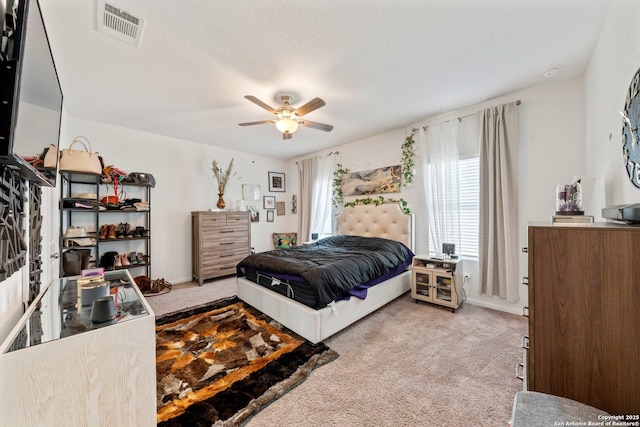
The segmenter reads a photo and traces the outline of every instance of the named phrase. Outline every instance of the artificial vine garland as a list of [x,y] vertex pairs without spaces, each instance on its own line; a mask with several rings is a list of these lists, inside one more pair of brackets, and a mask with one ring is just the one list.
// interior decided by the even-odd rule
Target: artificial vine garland
[[402,145],[402,166],[403,186],[409,186],[412,182],[414,174],[414,160],[415,154],[414,147],[415,143],[414,136],[418,129],[412,128],[411,134],[406,137]]
[[399,203],[401,208],[404,213],[408,214],[412,213],[408,207],[408,203],[403,199],[399,199],[385,198],[383,196],[379,196],[376,198],[372,198],[356,199],[350,202],[344,203],[344,207],[353,207],[357,205],[367,205],[372,204],[378,206],[381,204],[395,203]]
[[[333,172],[332,193],[332,204],[337,207],[341,205],[346,207],[350,207],[361,204],[367,205],[372,203],[376,206],[387,203],[400,203],[402,211],[409,214],[410,210],[407,202],[403,199],[386,199],[382,196],[375,198],[356,199],[347,203],[344,203],[342,188],[343,177],[351,172],[348,168],[344,168],[341,164],[337,164],[337,169]],[[412,127],[411,134],[406,137],[402,145],[402,158],[401,163],[403,180],[402,186],[409,186],[412,182],[414,174],[414,162],[415,154],[414,147],[415,143],[414,136],[418,129]]]
[[337,207],[342,204],[344,200],[343,197],[342,186],[343,176],[349,173],[349,169],[345,168],[341,164],[337,164],[337,169],[333,172],[332,195],[332,201],[334,206]]

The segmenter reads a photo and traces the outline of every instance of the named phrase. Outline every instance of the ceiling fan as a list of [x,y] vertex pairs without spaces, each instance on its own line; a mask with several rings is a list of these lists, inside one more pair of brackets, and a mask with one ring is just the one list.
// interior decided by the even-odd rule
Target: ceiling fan
[[294,108],[290,105],[292,98],[288,95],[280,95],[283,106],[274,109],[270,106],[254,96],[246,95],[245,98],[250,101],[275,115],[276,119],[243,123],[239,123],[240,126],[248,126],[262,124],[272,123],[276,125],[277,129],[283,133],[283,139],[287,140],[292,138],[292,134],[297,130],[299,125],[329,132],[334,126],[311,121],[301,118],[305,115],[325,105],[324,101],[317,97],[298,108]]

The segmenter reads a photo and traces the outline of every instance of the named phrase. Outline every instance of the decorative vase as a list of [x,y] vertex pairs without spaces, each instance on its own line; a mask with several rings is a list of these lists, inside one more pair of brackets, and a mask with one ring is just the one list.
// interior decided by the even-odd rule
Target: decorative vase
[[221,193],[217,195],[219,196],[216,206],[220,209],[224,209],[226,205],[226,204],[223,198],[224,194]]
[[581,183],[575,180],[572,184],[564,185],[558,185],[556,188],[556,215],[584,215],[584,211],[582,208],[582,190]]

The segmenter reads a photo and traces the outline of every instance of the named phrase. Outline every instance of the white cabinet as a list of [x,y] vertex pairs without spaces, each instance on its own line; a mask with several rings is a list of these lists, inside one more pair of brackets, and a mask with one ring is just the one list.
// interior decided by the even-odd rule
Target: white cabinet
[[462,260],[458,259],[453,260],[436,258],[424,255],[417,255],[413,258],[412,265],[411,297],[417,301],[422,301],[442,305],[451,308],[452,312],[459,307],[463,300],[463,285]]
[[111,288],[119,296],[118,315],[113,321],[105,323],[93,323],[89,320],[90,308],[77,307],[77,284],[75,279],[57,279],[51,282],[34,301],[0,348],[0,425],[25,426],[156,426],[155,323],[155,316],[127,271],[113,271],[105,275],[111,282]]

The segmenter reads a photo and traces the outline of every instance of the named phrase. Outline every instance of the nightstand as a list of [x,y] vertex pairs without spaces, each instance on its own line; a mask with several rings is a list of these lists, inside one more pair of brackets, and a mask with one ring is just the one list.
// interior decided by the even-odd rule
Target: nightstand
[[464,278],[462,269],[463,263],[461,259],[446,259],[428,256],[429,255],[417,255],[413,257],[412,266],[411,297],[417,302],[422,301],[449,307],[453,313],[461,304],[463,300],[463,282]]

